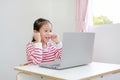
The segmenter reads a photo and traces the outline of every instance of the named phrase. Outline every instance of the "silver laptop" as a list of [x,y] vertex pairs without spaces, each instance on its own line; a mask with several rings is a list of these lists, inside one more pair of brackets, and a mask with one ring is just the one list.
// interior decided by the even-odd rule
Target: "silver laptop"
[[92,57],[93,49],[94,41],[95,33],[81,32],[66,32],[63,34],[63,38],[62,42],[63,44],[62,51],[61,60],[55,60],[54,62],[50,63],[51,62],[41,64],[40,66],[54,69],[62,69],[69,68],[73,67],[80,66],[88,64],[92,62]]

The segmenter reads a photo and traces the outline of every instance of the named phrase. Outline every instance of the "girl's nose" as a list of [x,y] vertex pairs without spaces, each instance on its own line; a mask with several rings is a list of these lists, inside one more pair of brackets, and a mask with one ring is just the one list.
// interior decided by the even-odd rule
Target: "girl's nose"
[[52,33],[48,33],[48,37],[51,37],[52,35]]

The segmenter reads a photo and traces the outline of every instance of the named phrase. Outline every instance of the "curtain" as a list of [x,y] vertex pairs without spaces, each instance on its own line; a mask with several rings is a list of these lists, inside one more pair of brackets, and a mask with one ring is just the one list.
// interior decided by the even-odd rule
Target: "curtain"
[[91,25],[93,24],[92,17],[91,13],[92,15],[91,10],[90,8],[91,8],[90,2],[91,4],[91,0],[75,0],[75,16],[76,30],[78,32],[88,32],[92,30],[90,26]]

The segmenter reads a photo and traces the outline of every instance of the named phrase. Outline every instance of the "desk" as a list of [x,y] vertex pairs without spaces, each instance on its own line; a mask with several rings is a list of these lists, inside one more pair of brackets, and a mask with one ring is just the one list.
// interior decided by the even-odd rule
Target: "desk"
[[[17,80],[19,80],[18,78],[20,78],[20,74],[30,74],[30,76],[33,75],[37,76],[41,76],[42,78],[40,79],[43,80],[97,80],[97,78],[100,78],[98,77],[102,78],[107,75],[113,75],[118,73],[120,75],[119,72],[120,74],[120,65],[116,64],[102,63],[97,62],[93,62],[89,64],[88,65],[76,67],[62,70],[57,70],[45,68],[40,67],[36,65],[21,66],[17,66],[13,68],[21,73],[18,73],[17,75]],[[45,77],[47,79],[42,79],[43,78]],[[103,80],[104,79],[100,79],[98,80]],[[120,76],[119,78],[119,80],[120,80]],[[27,79],[22,79],[25,80]],[[29,78],[28,80],[30,80]],[[33,80],[32,78],[31,80]]]

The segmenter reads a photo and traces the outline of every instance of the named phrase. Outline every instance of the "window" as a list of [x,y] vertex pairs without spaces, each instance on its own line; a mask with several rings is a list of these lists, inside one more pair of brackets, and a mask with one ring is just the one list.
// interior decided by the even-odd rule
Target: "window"
[[120,0],[92,0],[92,3],[93,7],[92,5],[93,9],[93,19],[94,25],[103,24],[107,24],[120,23],[120,9],[119,11],[120,4]]

